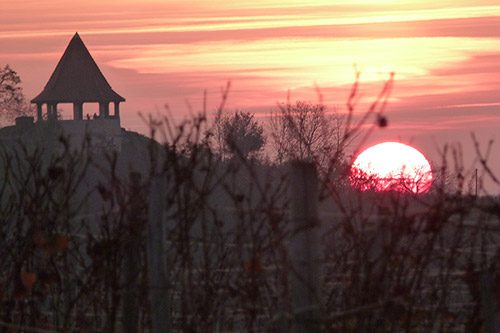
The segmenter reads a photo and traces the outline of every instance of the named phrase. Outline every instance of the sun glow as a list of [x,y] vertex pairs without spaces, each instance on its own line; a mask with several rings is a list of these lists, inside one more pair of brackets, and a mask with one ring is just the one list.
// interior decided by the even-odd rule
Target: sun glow
[[419,193],[424,193],[428,191],[432,183],[433,176],[430,165],[426,158],[420,152],[414,148],[404,144],[395,142],[385,142],[371,147],[362,152],[356,159],[353,164],[351,170],[351,184],[355,187],[362,190],[393,191]]

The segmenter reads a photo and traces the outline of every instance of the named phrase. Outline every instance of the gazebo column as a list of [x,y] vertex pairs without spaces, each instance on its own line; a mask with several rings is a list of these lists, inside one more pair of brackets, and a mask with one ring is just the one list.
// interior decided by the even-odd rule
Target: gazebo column
[[100,118],[107,119],[109,118],[109,102],[103,103],[105,102],[100,102],[99,105],[99,114]]
[[73,105],[74,120],[83,120],[83,103],[74,102]]
[[46,105],[46,115],[47,121],[51,120],[52,116],[52,105],[48,103]]
[[37,120],[38,122],[43,120],[43,112],[42,108],[43,104],[39,103],[35,104],[37,105]]
[[120,102],[114,102],[114,117],[118,119],[119,119],[120,113],[120,108],[119,106]]
[[57,103],[53,104],[48,104],[48,113],[47,117],[49,121],[53,121],[57,120]]

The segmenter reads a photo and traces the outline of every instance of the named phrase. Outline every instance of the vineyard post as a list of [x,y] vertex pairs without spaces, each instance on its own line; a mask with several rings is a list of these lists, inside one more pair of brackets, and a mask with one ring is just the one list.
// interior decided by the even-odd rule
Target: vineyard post
[[164,227],[165,201],[165,179],[159,175],[153,178],[150,193],[147,242],[147,261],[148,269],[149,291],[151,306],[152,333],[167,333],[171,331],[169,319],[170,317],[170,307],[168,295],[168,284],[166,271],[165,248],[165,231]]
[[495,279],[488,273],[483,273],[480,279],[481,287],[481,303],[483,319],[483,328],[485,333],[496,333],[500,332],[500,318],[498,310],[496,298],[497,288]]
[[319,243],[319,238],[318,199],[318,183],[315,165],[307,162],[297,161],[291,163],[291,229],[292,233],[289,248],[289,254],[291,269],[291,294],[293,319],[292,324],[292,332],[319,332],[321,327],[319,291],[320,290],[319,265],[320,250]]

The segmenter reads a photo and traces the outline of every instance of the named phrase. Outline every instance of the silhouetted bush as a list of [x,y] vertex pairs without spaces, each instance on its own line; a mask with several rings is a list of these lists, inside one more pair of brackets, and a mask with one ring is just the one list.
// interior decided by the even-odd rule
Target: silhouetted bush
[[[255,159],[235,158],[222,162],[208,137],[206,118],[202,115],[175,125],[169,118],[150,120],[152,136],[163,144],[144,138],[140,139],[149,156],[134,167],[124,157],[128,152],[90,152],[87,141],[78,149],[72,149],[64,137],[54,138],[50,146],[21,142],[17,145],[1,147],[0,156],[0,294],[0,327],[5,331],[150,332],[153,324],[152,293],[165,296],[165,331],[182,332],[286,332],[299,313],[290,306],[292,293],[289,281],[297,272],[289,269],[290,254],[287,247],[292,236],[308,231],[291,228],[288,166],[264,164]],[[319,323],[325,332],[473,332],[487,328],[497,310],[494,297],[500,276],[498,230],[500,203],[495,196],[478,197],[464,189],[465,182],[458,180],[452,191],[448,187],[449,181],[437,183],[426,195],[393,191],[381,192],[351,188],[348,181],[348,167],[321,172],[319,203],[321,263]],[[161,227],[157,236],[163,243],[164,267],[148,267],[151,225],[158,222]],[[157,289],[151,284],[149,274],[153,269],[163,269],[164,285]],[[362,123],[357,123],[344,132],[346,140],[359,131]],[[162,205],[161,214],[154,216],[150,210],[153,198]],[[373,115],[375,127],[382,115],[375,106],[367,112]]]

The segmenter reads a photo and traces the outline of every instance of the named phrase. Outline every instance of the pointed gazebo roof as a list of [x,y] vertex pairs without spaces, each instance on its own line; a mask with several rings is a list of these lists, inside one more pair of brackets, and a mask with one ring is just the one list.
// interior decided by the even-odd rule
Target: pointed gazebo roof
[[42,92],[30,101],[37,104],[78,103],[93,102],[104,103],[113,102],[118,103],[126,100],[118,94],[112,89],[92,57],[77,32],[70,42],[52,75]]

